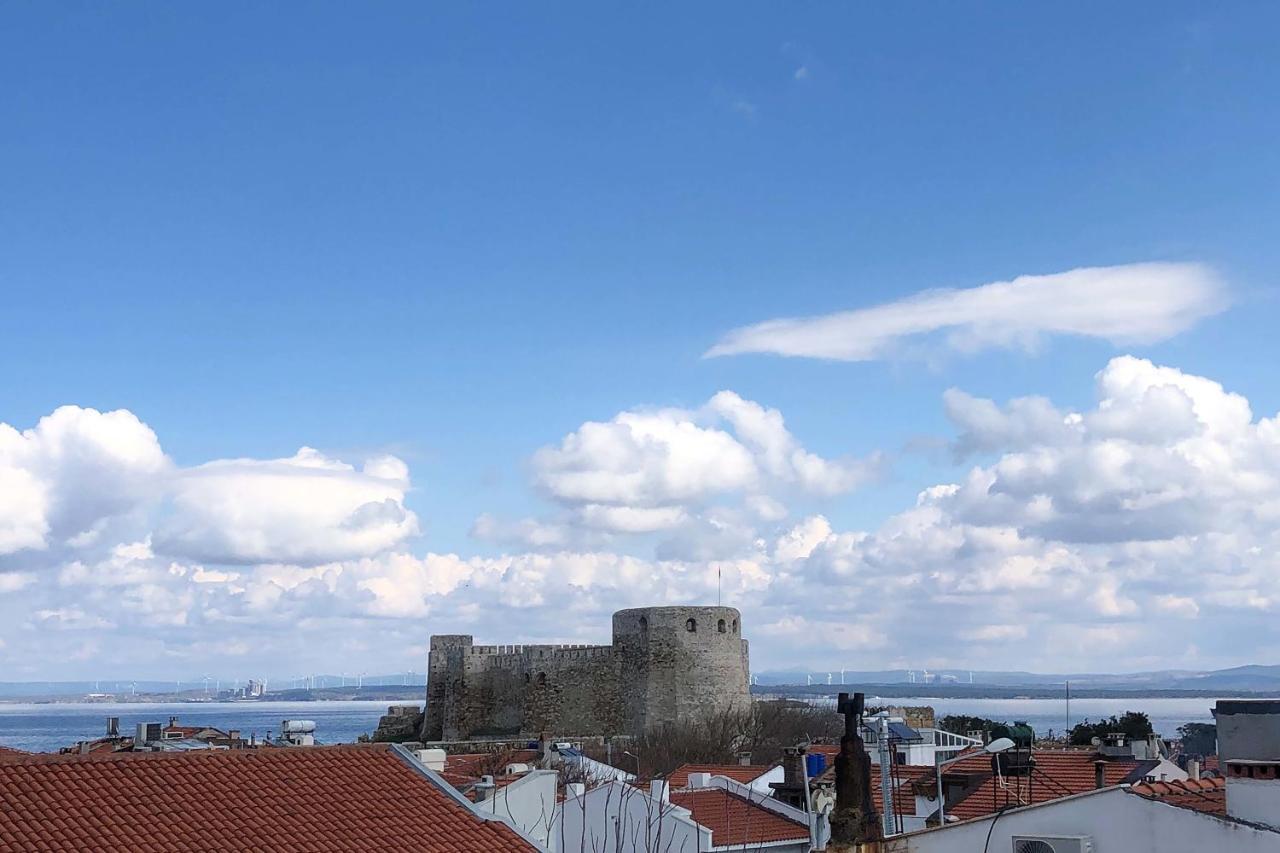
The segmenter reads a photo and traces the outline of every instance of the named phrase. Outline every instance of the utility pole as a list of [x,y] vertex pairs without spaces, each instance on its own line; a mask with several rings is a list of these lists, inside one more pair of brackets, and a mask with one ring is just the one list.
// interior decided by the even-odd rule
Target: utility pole
[[892,782],[892,758],[889,741],[890,735],[887,715],[882,715],[879,720],[878,743],[883,809],[882,821],[884,836],[889,836],[895,833],[896,827],[893,797],[894,793]]

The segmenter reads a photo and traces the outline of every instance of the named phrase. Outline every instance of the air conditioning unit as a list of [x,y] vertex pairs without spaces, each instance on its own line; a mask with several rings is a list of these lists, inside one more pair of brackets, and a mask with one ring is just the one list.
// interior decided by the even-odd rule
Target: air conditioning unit
[[1012,836],[1012,853],[1092,853],[1093,848],[1091,836]]

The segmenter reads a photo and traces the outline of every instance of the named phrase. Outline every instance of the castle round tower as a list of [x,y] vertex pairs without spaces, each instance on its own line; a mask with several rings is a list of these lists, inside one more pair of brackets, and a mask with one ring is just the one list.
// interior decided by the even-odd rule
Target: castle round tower
[[741,614],[732,607],[674,607],[629,608],[613,614],[613,647],[619,663],[620,696],[627,729],[636,732],[733,708],[746,708],[750,705],[748,645],[742,637]]

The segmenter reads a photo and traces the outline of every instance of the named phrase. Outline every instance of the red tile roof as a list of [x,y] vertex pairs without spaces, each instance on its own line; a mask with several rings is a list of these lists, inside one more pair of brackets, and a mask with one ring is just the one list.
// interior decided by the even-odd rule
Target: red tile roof
[[447,754],[445,760],[445,772],[475,777],[500,774],[508,765],[515,763],[523,763],[536,766],[540,756],[537,750],[527,749],[477,753]]
[[[1094,763],[1099,756],[1091,750],[1036,750],[1032,753],[1037,766],[1031,776],[996,778],[992,772],[991,756],[979,752],[944,769],[944,781],[959,776],[966,776],[973,789],[956,802],[947,804],[947,816],[967,820],[990,815],[1006,805],[1039,803],[1095,789]],[[1106,786],[1138,782],[1157,765],[1158,761],[1117,758],[1106,761],[1104,768]]]
[[694,821],[712,831],[712,844],[717,847],[761,844],[771,842],[808,839],[809,835],[808,827],[769,810],[759,804],[721,789],[696,789],[670,792],[672,804],[689,810]]
[[450,785],[461,791],[465,789],[469,799],[474,799],[474,792],[470,789],[485,775],[494,776],[496,786],[501,787],[516,780],[519,776],[507,776],[502,773],[509,764],[523,763],[533,767],[537,766],[539,754],[536,750],[509,750],[504,751],[481,753],[463,753],[446,755],[444,771],[440,774]]
[[775,765],[705,764],[684,764],[675,769],[666,777],[671,789],[684,788],[688,786],[689,775],[697,773],[706,773],[717,776],[723,776],[745,784],[753,781],[770,770]]
[[1202,812],[1224,816],[1227,814],[1226,805],[1226,779],[1215,777],[1196,780],[1162,781],[1135,784],[1130,790],[1137,795]]
[[503,823],[482,820],[392,748],[384,745],[157,753],[115,753],[103,755],[33,755],[0,763],[0,850],[189,851],[322,851],[355,850],[457,852],[527,851],[536,849]]

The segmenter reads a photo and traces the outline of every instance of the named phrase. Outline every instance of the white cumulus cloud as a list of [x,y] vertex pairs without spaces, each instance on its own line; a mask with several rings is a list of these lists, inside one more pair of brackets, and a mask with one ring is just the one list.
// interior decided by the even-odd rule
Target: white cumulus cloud
[[[342,662],[421,670],[430,633],[472,633],[482,642],[607,642],[610,612],[641,604],[725,602],[741,608],[755,668],[1019,668],[1045,671],[1135,669],[1210,667],[1280,659],[1280,419],[1255,416],[1248,400],[1208,378],[1126,355],[1112,360],[1095,376],[1096,402],[1076,412],[1039,397],[996,402],[951,391],[942,404],[956,424],[955,447],[978,460],[864,530],[840,524],[840,506],[792,520],[761,497],[792,488],[816,499],[848,484],[846,463],[820,456],[816,465],[775,412],[727,393],[694,410],[636,411],[576,431],[539,460],[560,517],[544,526],[477,520],[487,537],[512,542],[514,551],[490,557],[408,551],[409,516],[379,508],[401,505],[410,480],[404,464],[384,458],[357,467],[311,450],[283,460],[225,460],[186,470],[172,467],[156,449],[160,496],[129,536],[86,511],[76,523],[50,522],[35,543],[0,559],[0,664],[15,677],[37,678],[40,668],[111,664],[143,671],[168,658],[194,667],[234,639],[236,654],[270,674],[282,659],[302,672]],[[685,440],[739,466],[731,473],[670,469],[689,458]],[[136,519],[139,510],[129,501],[109,507],[110,517]],[[43,467],[23,464],[52,496]],[[43,518],[59,519],[58,499],[42,505]],[[171,537],[174,530],[201,532],[192,540]]]
[[865,459],[827,459],[804,448],[787,427],[780,412],[723,390],[696,411],[673,408],[623,411],[607,422],[586,422],[557,445],[540,449],[531,460],[536,485],[557,503],[572,508],[580,525],[627,534],[675,528],[694,516],[708,500],[736,495],[761,519],[778,520],[787,512],[774,493],[792,491],[809,495],[828,496],[849,492],[873,478],[882,464],[878,455]]
[[158,494],[170,465],[153,431],[126,410],[104,412],[65,405],[39,421],[34,428],[21,431],[0,422],[0,555],[27,549],[41,550],[68,540],[92,534],[100,524],[127,513]]
[[156,530],[155,549],[217,563],[247,563],[271,561],[320,562],[375,553],[394,546],[418,531],[416,516],[402,505],[408,485],[406,468],[397,460],[381,457],[361,471],[304,446],[293,458],[269,460],[219,460],[179,472],[170,485],[171,511]]

